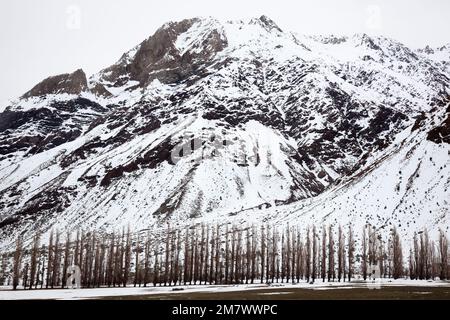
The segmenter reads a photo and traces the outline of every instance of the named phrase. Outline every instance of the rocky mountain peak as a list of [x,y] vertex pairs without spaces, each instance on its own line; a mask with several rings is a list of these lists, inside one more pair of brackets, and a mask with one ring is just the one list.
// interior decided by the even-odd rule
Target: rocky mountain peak
[[71,94],[79,94],[88,88],[86,75],[82,69],[75,70],[75,72],[53,76],[47,78],[38,84],[29,91],[22,96],[25,98],[36,96],[40,96],[50,94],[60,94],[64,93]]
[[281,28],[279,28],[277,24],[271,19],[268,16],[264,15],[260,16],[262,17],[252,19],[250,23],[257,23],[264,27],[267,31],[277,30],[279,32],[283,32]]
[[133,80],[139,82],[140,86],[145,86],[156,78],[163,83],[174,83],[184,80],[210,61],[215,54],[223,50],[227,44],[226,38],[217,20],[210,18],[193,18],[183,20],[179,22],[170,22],[165,24],[146,40],[137,47],[133,55],[127,54],[116,64],[106,69],[101,72],[101,79],[112,83],[116,86],[122,86],[124,81]]

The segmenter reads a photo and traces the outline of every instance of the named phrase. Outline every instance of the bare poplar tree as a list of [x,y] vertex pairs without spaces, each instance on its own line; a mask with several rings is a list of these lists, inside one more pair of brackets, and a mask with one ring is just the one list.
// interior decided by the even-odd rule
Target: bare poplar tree
[[338,233],[338,273],[337,278],[340,283],[342,278],[345,278],[345,237],[342,230],[342,228],[339,224]]
[[413,245],[414,255],[414,279],[420,278],[419,277],[419,276],[420,270],[419,272],[420,266],[420,254],[419,249],[418,238],[417,233],[414,233]]
[[185,237],[184,242],[184,251],[183,270],[183,282],[185,286],[187,284],[189,280],[188,278],[189,262],[190,260],[189,255],[190,251],[189,240],[189,228],[186,228],[184,236]]
[[411,280],[414,280],[415,278],[415,269],[414,260],[414,256],[412,248],[410,249],[409,260],[409,275]]
[[101,286],[105,285],[105,279],[106,263],[107,247],[106,240],[106,236],[103,236],[102,238],[101,245],[100,258],[100,262],[99,266],[100,272],[99,281]]
[[[153,277],[153,286],[155,287],[159,281],[159,273],[160,275],[159,269],[160,271],[159,262],[159,244],[158,240],[155,244],[154,251],[154,258]],[[186,278],[184,278],[185,283],[186,285]],[[183,275],[186,276],[186,273]]]
[[366,232],[367,226],[363,226],[362,241],[362,254],[361,259],[362,257],[361,266],[361,270],[363,277],[364,280],[368,279],[367,278],[368,264],[368,243],[367,234]]
[[[106,281],[109,288],[112,284],[113,286],[114,273],[115,267],[114,269],[115,255],[115,232],[113,232],[110,236],[108,252],[107,264],[106,271]],[[76,257],[76,252],[75,255]]]
[[[206,229],[204,224],[202,224],[201,227],[201,232],[200,251],[200,262],[198,266],[197,273],[198,279],[199,277],[200,285],[204,280],[204,271],[203,273],[204,268],[205,258],[205,254],[206,238]],[[226,236],[228,240],[228,232]],[[228,230],[228,225],[227,227],[227,232]]]
[[23,248],[23,242],[21,237],[19,237],[16,242],[16,246],[13,259],[13,290],[16,290],[19,284],[20,275],[22,262]]
[[176,237],[176,249],[175,247],[176,252],[175,256],[174,273],[174,282],[175,286],[179,280],[181,284],[181,279],[180,275],[181,271],[180,266],[180,261],[181,241],[181,233],[178,229]]
[[261,246],[260,250],[261,262],[261,268],[260,279],[261,283],[263,283],[265,275],[264,272],[265,272],[266,246],[266,235],[264,225],[261,225]]
[[145,243],[144,256],[144,272],[143,279],[144,287],[146,287],[148,282],[149,282],[150,268],[150,252],[151,248],[150,243],[150,236],[148,232]]
[[393,278],[396,279],[402,277],[403,273],[403,260],[402,247],[400,237],[395,227],[394,227],[392,231],[392,237],[393,259]]
[[292,241],[291,250],[292,257],[291,262],[291,275],[292,283],[295,283],[296,281],[296,273],[297,253],[297,247],[298,245],[297,240],[296,229],[294,228],[292,228],[290,232],[291,232],[291,237]]
[[131,234],[129,226],[128,228],[126,240],[125,249],[124,257],[125,256],[124,268],[123,275],[123,284],[124,288],[126,286],[128,282],[130,269],[131,263],[131,254],[132,250],[131,245]]
[[225,280],[225,284],[231,283],[229,281],[229,273],[230,261],[229,236],[229,227],[227,223],[225,234],[226,232],[225,239]]
[[448,239],[445,234],[442,230],[439,230],[439,243],[438,241],[439,249],[439,267],[440,273],[439,271],[439,276],[441,280],[445,280],[448,279],[448,268],[449,270],[448,261]]
[[[209,257],[209,248],[210,240],[209,236],[210,232],[209,230],[209,226],[207,226],[206,231],[205,251],[205,262],[203,274],[204,274],[204,284],[206,284],[209,279],[208,280],[209,272],[209,263],[208,265]],[[232,258],[230,262],[231,264],[232,262]]]
[[287,284],[290,280],[291,268],[291,239],[289,223],[286,230],[286,237],[285,256],[286,261],[285,264],[285,270],[286,280]]
[[80,242],[80,232],[81,231],[77,230],[75,243],[74,256],[74,261],[71,263],[74,265],[79,266],[79,260]]
[[67,232],[65,245],[64,248],[64,252],[62,276],[62,288],[64,288],[67,279],[67,270],[69,266],[70,260],[71,239],[71,235],[70,232]]
[[140,275],[140,262],[139,258],[140,250],[140,236],[138,235],[136,243],[135,254],[135,268],[134,283],[134,287],[136,287],[139,283],[139,288],[141,284]]
[[164,282],[164,286],[168,286],[167,285],[169,274],[169,270],[170,258],[169,260],[170,254],[170,245],[171,239],[170,241],[171,233],[170,225],[168,225],[166,234],[165,251],[164,249],[165,256],[164,265],[165,263],[164,272],[164,277],[163,275]]
[[308,226],[306,237],[306,246],[305,251],[306,249],[305,256],[305,274],[307,282],[310,282],[311,272],[311,242],[310,229]]
[[48,248],[47,261],[47,265],[46,284],[46,288],[50,287],[52,271],[53,261],[53,239],[54,235],[53,234],[53,229],[50,234]]
[[321,277],[323,282],[325,282],[327,272],[326,263],[327,251],[326,253],[327,245],[327,233],[326,228],[323,224],[322,229],[322,252],[321,259],[322,257],[321,266]]
[[271,255],[272,249],[271,251],[270,234],[271,234],[269,225],[267,225],[265,240],[266,240],[266,255],[265,253],[266,259],[266,263],[265,261],[266,269],[266,282],[269,283],[270,279],[271,271],[270,266],[271,268]]
[[209,276],[208,280],[209,284],[212,284],[214,279],[213,277],[215,273],[215,266],[214,268],[215,262],[215,247],[216,249],[215,240],[215,232],[214,225],[211,230],[211,242],[210,259],[210,263]]
[[246,241],[245,260],[245,282],[247,285],[250,278],[251,262],[251,243],[250,234],[250,230],[247,226],[246,235]]
[[31,254],[31,258],[30,265],[31,263],[30,270],[30,278],[29,289],[32,289],[35,284],[36,279],[36,275],[38,264],[38,259],[40,244],[40,237],[38,233],[34,236],[33,241],[33,245]]
[[349,226],[348,243],[348,281],[350,282],[353,276],[354,270],[354,256],[355,246],[355,242],[353,234],[353,231],[351,226]]
[[51,288],[55,288],[54,287],[59,285],[59,281],[60,261],[60,246],[59,248],[60,234],[58,230],[57,229],[56,233],[54,249],[54,253],[52,267]]
[[334,239],[332,227],[330,224],[328,230],[328,282],[330,282],[332,278],[334,282],[335,276],[335,256]]
[[299,230],[297,228],[297,235],[296,254],[297,258],[296,265],[296,282],[299,283],[300,279],[304,278],[303,277],[304,261],[305,260],[303,255],[304,251],[303,248],[303,244]]
[[[271,249],[272,249],[271,256],[271,277],[271,281],[274,282],[275,278],[277,275],[277,266],[278,246],[278,235],[277,231],[275,227],[274,226],[272,230],[272,234]],[[278,281],[278,276],[277,279]]]
[[254,225],[252,225],[252,229],[251,248],[251,276],[250,274],[251,279],[251,283],[253,284],[256,277],[256,275],[257,269],[256,271],[257,265],[257,234],[256,229]]
[[314,284],[317,274],[317,257],[318,251],[317,249],[318,243],[317,239],[318,237],[315,226],[313,226],[313,233],[312,238],[313,243],[312,244],[313,248],[312,249],[313,254],[312,255],[312,281]]
[[216,238],[215,263],[215,267],[214,280],[215,284],[216,284],[220,283],[221,273],[220,258],[221,254],[221,250],[220,231],[220,227],[218,224],[216,227]]

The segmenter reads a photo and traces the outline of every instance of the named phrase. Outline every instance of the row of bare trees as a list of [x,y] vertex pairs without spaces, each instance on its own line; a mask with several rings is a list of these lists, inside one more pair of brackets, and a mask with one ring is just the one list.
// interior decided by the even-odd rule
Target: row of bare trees
[[0,276],[11,274],[13,289],[20,285],[26,289],[49,288],[65,288],[69,275],[68,270],[73,264],[81,269],[81,285],[88,288],[125,286],[131,284],[135,286],[162,286],[204,284],[228,284],[266,282],[288,282],[297,283],[301,281],[350,281],[357,276],[367,280],[377,268],[379,277],[391,277],[395,279],[408,276],[412,279],[449,279],[448,240],[444,232],[440,232],[438,242],[431,241],[426,231],[414,236],[408,264],[404,258],[401,237],[394,227],[384,241],[380,231],[365,225],[358,240],[352,228],[324,226],[319,230],[315,227],[308,228],[302,233],[299,228],[288,226],[284,228],[267,225],[240,228],[231,225],[219,226],[199,225],[180,230],[167,229],[164,236],[153,236],[149,233],[132,234],[130,230],[104,235],[100,235],[93,232],[77,232],[74,238],[70,233],[63,235],[58,232],[51,233],[47,244],[41,244],[39,235],[35,236],[31,244],[26,249],[21,238],[17,240],[15,253],[8,255],[1,255]]

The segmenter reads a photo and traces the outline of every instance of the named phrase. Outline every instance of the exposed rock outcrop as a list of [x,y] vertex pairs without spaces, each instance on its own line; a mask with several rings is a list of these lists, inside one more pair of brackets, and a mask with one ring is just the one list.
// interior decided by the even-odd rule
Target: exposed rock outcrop
[[69,74],[63,74],[55,76],[50,77],[44,80],[38,84],[29,91],[22,96],[25,98],[50,94],[60,94],[64,93],[71,94],[79,94],[83,91],[87,90],[87,79],[83,69],[79,69],[74,72]]

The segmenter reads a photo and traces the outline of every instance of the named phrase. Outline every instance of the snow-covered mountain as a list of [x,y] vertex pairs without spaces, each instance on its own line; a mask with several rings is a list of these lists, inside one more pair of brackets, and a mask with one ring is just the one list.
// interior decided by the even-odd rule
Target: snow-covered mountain
[[288,222],[292,224],[331,223],[373,224],[381,228],[394,224],[407,234],[426,228],[432,231],[450,226],[450,147],[450,55],[449,46],[435,49],[412,50],[395,40],[361,34],[348,37],[298,35],[281,29],[266,16],[246,21],[220,22],[212,18],[197,18],[164,24],[156,33],[122,56],[117,63],[87,78],[82,70],[48,78],[8,105],[0,115],[0,246],[9,246],[18,233],[32,236],[34,230],[116,229],[129,225],[137,229],[156,229],[168,223],[174,226],[203,222]]

